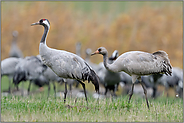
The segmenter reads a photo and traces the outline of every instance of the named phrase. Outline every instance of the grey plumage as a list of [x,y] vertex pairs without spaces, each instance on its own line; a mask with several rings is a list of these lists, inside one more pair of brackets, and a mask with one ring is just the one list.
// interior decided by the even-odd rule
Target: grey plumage
[[[54,92],[55,94],[55,99],[56,97],[56,87],[55,82],[62,83],[60,82],[64,82],[63,78],[60,77],[55,74],[52,70],[52,68],[51,70],[48,66],[47,68],[37,80],[37,82],[38,86],[40,82],[41,85],[42,83],[48,85],[48,96],[49,98],[50,84],[51,82],[53,85]],[[43,64],[44,64],[42,60],[41,61],[41,57],[42,56],[38,55],[37,56]],[[46,81],[44,81],[45,78]]]
[[28,95],[29,93],[31,84],[32,82],[33,84],[34,80],[38,79],[41,74],[46,70],[46,66],[35,56],[29,56],[27,57],[26,57],[17,64],[15,68],[15,73],[13,77],[13,82],[16,86],[17,85],[22,81],[24,81],[29,80],[30,82],[28,88]]
[[[116,96],[115,92],[117,91],[120,80],[120,73],[118,72],[112,72],[106,69],[103,64],[102,64],[98,71],[97,72],[99,76],[100,80],[100,81],[105,88],[105,95],[107,94],[108,90],[111,91],[112,89],[113,93],[113,96]],[[108,63],[111,64],[112,64],[114,60],[118,57],[118,52],[116,49],[108,59]]]
[[158,51],[154,53],[150,53],[139,51],[132,51],[124,53],[117,58],[112,64],[108,64],[107,61],[108,52],[107,51],[104,47],[101,47],[97,49],[98,50],[91,55],[97,54],[101,54],[103,55],[104,65],[106,68],[107,69],[114,72],[118,72],[123,71],[127,73],[132,76],[132,88],[130,94],[129,101],[129,103],[133,94],[134,84],[137,79],[139,80],[144,90],[145,97],[146,97],[147,106],[149,109],[149,104],[147,98],[147,91],[145,86],[142,82],[141,80],[141,76],[146,75],[162,73],[162,74],[171,75],[172,71],[172,67],[171,67],[169,59],[167,53],[163,51]]
[[9,93],[11,90],[11,81],[15,72],[15,68],[18,63],[23,59],[21,58],[9,57],[11,58],[7,58],[1,61],[1,76],[8,76],[9,80]]
[[9,57],[12,57],[23,58],[23,54],[19,48],[18,49],[17,42],[18,32],[17,31],[13,31],[12,36],[13,34],[13,38],[11,48],[9,53]]
[[[76,84],[76,87],[78,87],[79,83],[77,80],[73,79],[70,79],[68,78],[63,80],[69,85],[69,90],[72,91],[72,85]],[[82,43],[78,42],[76,44],[76,55],[81,56],[81,44]]]
[[[172,76],[168,76],[164,75],[157,77],[156,81],[154,81],[154,84],[155,86],[159,84],[164,85],[164,86],[166,90],[166,91],[170,88],[168,87],[174,88],[176,87],[175,91],[177,96],[178,93],[181,98],[182,93],[181,93],[183,89],[182,90],[183,86],[183,73],[182,69],[175,67],[173,67],[172,72]],[[156,75],[151,75],[150,77],[150,81],[151,80],[153,81]],[[167,95],[168,97],[168,92]]]
[[[50,26],[50,24],[48,20],[46,19],[41,19],[39,22],[31,24],[34,25],[40,25],[44,26],[44,32],[40,42],[39,51],[40,54],[43,62],[49,67],[60,77],[65,78],[74,79],[78,80],[79,83],[82,84],[83,89],[84,89],[86,100],[87,102],[87,98],[85,89],[85,85],[82,81],[88,80],[88,82],[91,81],[94,85],[97,92],[99,91],[98,77],[94,71],[82,58],[77,55],[63,50],[59,50],[51,48],[49,48],[46,44],[46,39]],[[66,83],[65,84],[65,90],[64,103],[65,101],[67,92]]]

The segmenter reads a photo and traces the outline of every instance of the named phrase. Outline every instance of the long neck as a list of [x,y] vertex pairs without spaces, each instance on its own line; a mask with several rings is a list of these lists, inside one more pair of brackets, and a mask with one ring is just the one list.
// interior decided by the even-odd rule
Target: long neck
[[49,27],[47,25],[43,25],[44,27],[44,32],[42,37],[40,43],[42,43],[46,44],[46,41],[47,35],[49,31]]
[[108,53],[104,54],[103,55],[103,60],[105,68],[110,71],[115,72],[116,72],[115,66],[113,64],[109,64],[108,61]]
[[12,42],[14,44],[16,44],[17,40],[17,38],[18,37],[14,36]]

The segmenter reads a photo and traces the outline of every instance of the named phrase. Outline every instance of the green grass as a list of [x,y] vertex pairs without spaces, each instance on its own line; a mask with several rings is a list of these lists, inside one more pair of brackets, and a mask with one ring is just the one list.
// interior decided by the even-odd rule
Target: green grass
[[48,100],[40,94],[38,94],[33,96],[25,97],[14,96],[2,97],[1,102],[1,120],[4,122],[11,122],[15,121],[22,122],[46,122],[44,121],[53,122],[60,122],[64,121],[69,122],[77,121],[84,122],[143,122],[141,121],[148,122],[183,122],[183,100],[179,98],[165,98],[161,97],[154,100],[149,98],[150,106],[150,110],[147,109],[146,103],[145,99],[139,98],[134,95],[132,99],[130,104],[127,103],[128,96],[121,96],[117,98],[111,99],[113,98],[101,99],[98,100],[88,96],[88,107],[84,98],[78,98],[76,104],[74,98],[67,97],[66,104],[63,103],[63,97],[58,97],[55,101],[54,96],[50,96]]
[[[2,95],[1,102],[1,121],[6,122],[47,122],[45,121],[52,122],[72,122],[76,121],[85,122],[183,122],[183,100],[180,98],[172,98],[174,97],[167,98],[164,96],[159,97],[156,99],[149,99],[150,107],[148,111],[145,99],[135,95],[133,95],[130,104],[128,104],[128,96],[118,96],[117,98],[113,98],[99,99],[99,101],[93,98],[89,92],[88,99],[88,107],[84,98],[78,98],[75,104],[75,97],[71,98],[70,96],[67,96],[66,104],[63,103],[63,97],[58,97],[54,100],[54,93],[52,83],[51,88],[50,92],[51,92],[49,97],[47,100],[47,86],[44,87],[44,92],[39,93],[25,97],[18,96],[14,96],[10,95],[6,97]],[[1,91],[8,89],[9,84],[7,77],[2,77],[1,86]],[[34,85],[34,83],[31,87],[31,92],[33,92],[39,88]],[[57,90],[64,90],[63,85],[61,86],[57,85]],[[24,88],[27,89],[29,82],[24,82]],[[91,83],[86,83],[87,88]],[[18,87],[22,87],[21,85]],[[86,89],[89,90],[89,88]]]

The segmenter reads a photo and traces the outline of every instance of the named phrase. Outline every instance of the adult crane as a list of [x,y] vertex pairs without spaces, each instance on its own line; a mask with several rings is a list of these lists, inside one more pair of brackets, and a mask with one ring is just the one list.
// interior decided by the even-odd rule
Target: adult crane
[[[48,19],[41,19],[41,20],[35,23],[31,24],[32,26],[35,25],[42,25],[44,28],[44,32],[41,39],[39,47],[39,53],[44,63],[54,71],[59,77],[66,78],[75,79],[82,85],[87,103],[88,103],[87,98],[86,92],[85,85],[83,82],[86,80],[90,81],[94,84],[96,92],[99,92],[99,79],[97,75],[93,69],[89,66],[87,62],[85,62],[82,58],[77,55],[73,53],[62,50],[59,50],[51,48],[46,45],[46,40],[50,27],[50,23]],[[64,102],[64,104],[66,100],[67,88],[66,81],[65,83]]]
[[166,52],[164,51],[158,51],[153,53],[149,53],[140,51],[130,51],[122,54],[111,64],[110,64],[107,62],[108,58],[108,53],[106,49],[107,48],[101,47],[97,49],[96,52],[92,53],[91,55],[99,54],[103,55],[103,61],[104,65],[109,71],[116,72],[124,71],[125,72],[132,76],[132,88],[130,92],[129,101],[129,103],[133,94],[134,84],[136,80],[139,80],[143,88],[146,99],[148,110],[149,108],[149,104],[147,98],[147,92],[146,88],[141,79],[141,76],[146,75],[162,73],[166,74],[171,76],[172,71],[172,67],[170,63],[170,61]]

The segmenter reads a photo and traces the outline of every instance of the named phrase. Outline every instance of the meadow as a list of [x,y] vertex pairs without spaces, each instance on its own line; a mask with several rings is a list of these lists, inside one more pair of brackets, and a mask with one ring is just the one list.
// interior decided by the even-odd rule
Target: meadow
[[[72,122],[76,121],[81,122],[183,122],[183,98],[167,97],[163,94],[157,98],[153,99],[149,98],[150,110],[148,110],[145,99],[135,94],[134,94],[130,103],[128,104],[128,95],[121,95],[120,92],[116,98],[109,97],[111,98],[98,99],[92,98],[92,94],[93,88],[88,94],[88,106],[84,98],[77,98],[77,102],[75,97],[71,97],[68,95],[66,100],[66,104],[64,104],[63,97],[61,93],[55,100],[54,96],[54,92],[51,84],[51,89],[49,98],[47,100],[47,86],[44,86],[44,91],[37,93],[32,94],[29,96],[14,96],[16,95],[1,96],[1,121],[4,122]],[[6,76],[1,79],[3,80],[1,88],[1,92],[8,89],[8,80]],[[57,85],[57,91],[64,91],[64,85],[55,84]],[[31,93],[37,91],[38,87],[33,84],[31,88]],[[24,89],[27,89],[28,85],[28,82],[24,82]],[[86,83],[87,90],[89,90],[92,85]],[[22,87],[21,83],[19,87]],[[80,86],[79,89],[83,89]]]
[[88,95],[88,107],[84,98],[79,98],[75,104],[75,98],[67,97],[66,104],[63,103],[63,99],[62,97],[55,99],[53,95],[47,99],[40,95],[42,94],[38,94],[35,96],[23,97],[15,96],[11,96],[5,97],[4,95],[1,99],[1,121],[4,122],[72,122],[76,121],[81,122],[183,122],[183,100],[179,98],[165,98],[161,97],[156,99],[149,99],[150,105],[150,110],[147,108],[145,99],[139,98],[134,95],[130,103],[128,104],[128,96],[120,96],[116,98],[95,99]]

